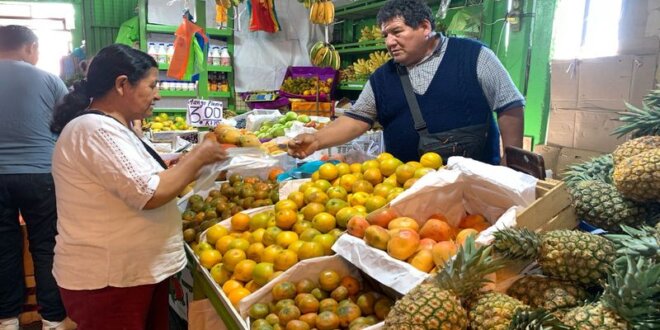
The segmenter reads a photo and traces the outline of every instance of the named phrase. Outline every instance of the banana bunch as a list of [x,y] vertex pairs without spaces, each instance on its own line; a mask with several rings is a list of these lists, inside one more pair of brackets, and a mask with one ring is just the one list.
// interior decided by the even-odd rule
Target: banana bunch
[[340,66],[340,57],[339,53],[335,50],[334,46],[328,43],[322,41],[318,41],[320,42],[315,43],[310,50],[310,60],[313,65],[319,67],[331,67],[336,70],[338,70]]
[[349,81],[353,81],[357,80],[354,69],[353,65],[349,65],[344,69],[339,70],[339,80],[344,82]]
[[355,77],[360,80],[365,79],[367,79],[372,72],[370,69],[370,66],[368,61],[364,59],[358,59],[357,61],[353,63],[353,69],[355,73]]
[[377,52],[370,53],[369,56],[369,64],[372,69],[373,67],[373,72],[379,67],[381,66],[391,59],[391,57],[389,53],[384,51],[375,51]]
[[221,6],[227,9],[231,8],[232,6],[237,7],[245,0],[215,0],[216,5]]
[[360,31],[360,37],[357,42],[363,42],[373,40],[381,40],[382,36],[380,28],[376,25],[372,25],[371,27],[369,26],[364,26]]
[[309,18],[311,22],[315,24],[326,25],[333,23],[335,14],[335,10],[334,3],[330,0],[319,0],[312,3],[310,9],[310,14]]
[[369,54],[369,59],[358,59],[352,66],[354,74],[355,80],[362,80],[366,79],[381,66],[387,62],[391,58],[388,52],[382,51],[378,51]]

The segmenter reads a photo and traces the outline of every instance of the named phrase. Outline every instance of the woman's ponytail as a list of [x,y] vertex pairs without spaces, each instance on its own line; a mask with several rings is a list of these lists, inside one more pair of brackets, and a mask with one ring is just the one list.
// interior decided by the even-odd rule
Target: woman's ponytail
[[83,79],[74,83],[73,90],[64,97],[61,103],[57,105],[54,111],[53,118],[50,128],[52,132],[58,134],[62,131],[66,124],[78,116],[87,109],[90,103],[90,97],[87,88],[87,81]]

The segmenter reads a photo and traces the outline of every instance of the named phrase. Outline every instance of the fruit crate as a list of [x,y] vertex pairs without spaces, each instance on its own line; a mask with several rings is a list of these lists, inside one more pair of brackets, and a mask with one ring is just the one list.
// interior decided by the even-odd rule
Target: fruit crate
[[297,101],[291,103],[291,111],[295,112],[299,114],[303,114],[313,116],[328,117],[332,117],[334,113],[334,107],[332,102],[319,102]]
[[523,227],[538,232],[545,232],[557,229],[572,229],[578,226],[578,219],[575,210],[571,204],[570,196],[565,183],[562,181],[550,179],[538,180],[536,188],[536,200],[529,206],[517,215],[517,221],[518,227]]
[[[331,68],[307,67],[292,67],[287,68],[283,81],[290,77],[295,78],[303,77],[316,78],[320,80],[326,80],[332,77],[332,82],[330,92],[326,94],[325,98],[318,100],[321,101],[329,101],[334,93],[336,88],[338,71]],[[296,98],[303,99],[307,101],[316,101],[317,97],[316,95],[301,95],[288,93],[280,89],[280,95],[289,98]]]

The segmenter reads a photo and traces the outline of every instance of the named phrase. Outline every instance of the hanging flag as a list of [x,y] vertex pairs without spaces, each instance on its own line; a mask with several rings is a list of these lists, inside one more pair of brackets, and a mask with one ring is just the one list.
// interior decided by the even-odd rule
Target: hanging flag
[[274,6],[273,0],[249,0],[247,4],[250,15],[250,20],[249,31],[263,31],[271,33],[280,31],[281,29]]
[[203,67],[200,63],[204,61],[204,54],[205,44],[208,43],[208,38],[200,27],[191,22],[187,15],[184,15],[182,24],[177,29],[175,33],[174,52],[169,68],[167,72],[167,76],[179,80],[190,80],[193,75],[200,72]]

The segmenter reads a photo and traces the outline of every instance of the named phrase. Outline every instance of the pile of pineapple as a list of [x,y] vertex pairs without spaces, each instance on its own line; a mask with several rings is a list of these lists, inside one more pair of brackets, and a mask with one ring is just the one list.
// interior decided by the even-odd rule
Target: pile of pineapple
[[[643,109],[632,108],[621,117],[625,124],[614,133],[621,134],[633,133],[636,138],[622,145],[613,153],[573,167],[568,177],[568,184],[579,216],[613,233],[604,236],[573,230],[555,230],[540,234],[524,229],[503,229],[495,233],[493,245],[476,247],[471,236],[459,250],[455,258],[449,261],[432,277],[408,293],[393,306],[385,321],[386,329],[537,329],[660,329],[660,227],[657,208],[660,196],[660,94],[657,90],[647,98]],[[503,293],[484,289],[488,275],[504,267],[512,260],[535,261],[538,266],[531,274],[520,277]]]

